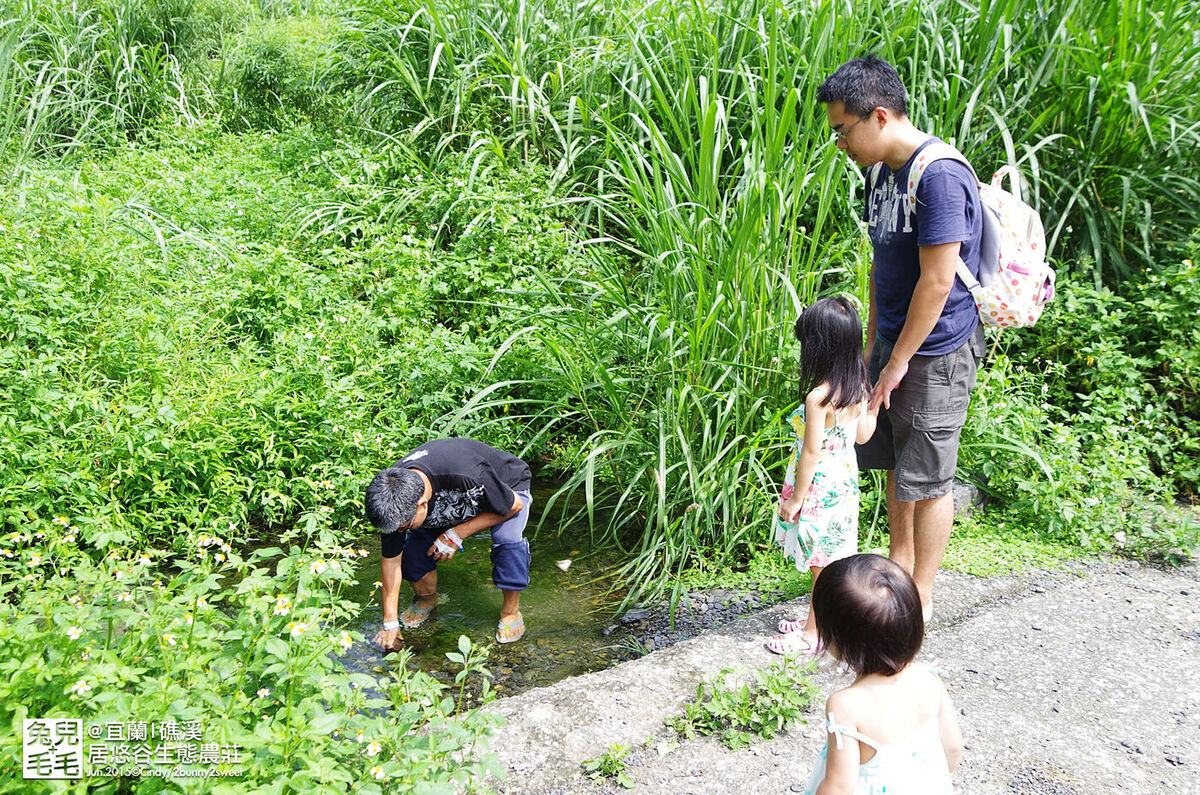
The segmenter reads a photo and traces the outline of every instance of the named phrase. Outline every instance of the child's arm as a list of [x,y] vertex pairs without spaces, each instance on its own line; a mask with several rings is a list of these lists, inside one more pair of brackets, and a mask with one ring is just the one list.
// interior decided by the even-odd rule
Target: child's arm
[[939,682],[941,693],[941,703],[939,709],[939,734],[946,755],[949,771],[953,773],[961,760],[963,749],[963,741],[960,729],[952,703],[944,685]]
[[805,432],[801,453],[797,461],[794,488],[791,498],[781,503],[779,512],[782,519],[788,522],[796,521],[814,478],[824,438],[824,427],[833,407],[821,404],[826,391],[819,387],[809,393],[805,401]]
[[[832,733],[827,733],[826,770],[825,778],[817,788],[816,795],[852,795],[855,791],[858,779],[858,771],[861,751],[859,741],[843,735],[839,738]],[[840,691],[830,696],[826,705],[826,715],[832,715],[837,724],[854,725],[846,698],[838,698],[846,691]]]
[[856,442],[859,444],[864,444],[871,439],[876,429],[879,407],[877,406],[873,409],[869,408],[869,404],[864,401],[865,406],[859,420],[857,429]]

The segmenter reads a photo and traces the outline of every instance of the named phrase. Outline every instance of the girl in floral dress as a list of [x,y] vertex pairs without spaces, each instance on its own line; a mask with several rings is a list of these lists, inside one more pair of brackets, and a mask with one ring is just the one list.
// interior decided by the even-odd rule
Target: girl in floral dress
[[[800,571],[812,571],[814,587],[822,569],[833,561],[856,554],[859,502],[858,470],[854,444],[867,441],[875,431],[877,411],[868,411],[869,382],[862,352],[862,324],[852,304],[844,297],[823,298],[804,311],[796,323],[795,334],[801,345],[801,391],[805,402],[787,417],[795,438],[776,518],[776,540]],[[778,623],[780,632],[765,643],[769,650],[778,654],[813,653],[817,647],[817,628],[811,607],[805,620],[785,618]]]

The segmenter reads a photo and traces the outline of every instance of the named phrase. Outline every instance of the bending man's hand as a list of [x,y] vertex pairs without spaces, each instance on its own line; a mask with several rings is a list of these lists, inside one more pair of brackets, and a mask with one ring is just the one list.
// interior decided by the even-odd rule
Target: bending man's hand
[[431,547],[427,550],[427,554],[436,561],[442,562],[450,560],[456,552],[462,550],[462,540],[453,528],[438,536]]
[[373,642],[387,651],[394,651],[400,649],[403,637],[399,629],[382,629],[373,637]]
[[890,409],[890,395],[900,384],[908,369],[908,362],[900,361],[893,357],[881,371],[871,396],[868,408],[873,411],[878,409],[881,403],[885,409]]

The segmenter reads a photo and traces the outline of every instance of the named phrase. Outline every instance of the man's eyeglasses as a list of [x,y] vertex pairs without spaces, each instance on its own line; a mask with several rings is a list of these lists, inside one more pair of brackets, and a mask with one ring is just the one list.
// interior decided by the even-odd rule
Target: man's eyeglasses
[[871,117],[873,112],[859,118],[860,119],[844,129],[832,131],[838,140],[845,140],[849,134],[851,130],[863,121]]

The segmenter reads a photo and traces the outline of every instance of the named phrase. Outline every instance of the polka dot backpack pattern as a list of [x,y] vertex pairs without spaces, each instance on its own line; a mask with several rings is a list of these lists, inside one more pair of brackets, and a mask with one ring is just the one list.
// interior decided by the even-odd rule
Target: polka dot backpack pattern
[[[1017,172],[1006,165],[993,174],[991,184],[979,184],[981,201],[985,208],[978,281],[960,259],[956,273],[974,297],[983,325],[1004,328],[1031,327],[1040,318],[1045,304],[1054,298],[1055,273],[1047,261],[1044,230],[1039,214],[1022,200]],[[907,200],[915,210],[917,185],[929,164],[941,159],[952,159],[971,167],[965,157],[950,145],[936,140],[923,149],[910,169]],[[1010,179],[1014,192],[1003,189],[1001,184],[1006,174]]]

